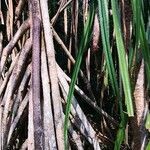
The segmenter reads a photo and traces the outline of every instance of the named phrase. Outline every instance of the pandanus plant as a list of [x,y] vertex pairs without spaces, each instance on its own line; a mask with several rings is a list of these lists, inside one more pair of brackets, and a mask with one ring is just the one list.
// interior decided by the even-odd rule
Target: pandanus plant
[[0,150],[9,149],[25,149],[34,150],[46,149],[44,150],[91,149],[97,150],[104,149],[113,149],[117,150],[122,149],[150,149],[149,136],[150,123],[149,104],[150,66],[150,2],[147,0],[123,0],[119,1],[115,0],[89,0],[63,0],[59,1],[55,0],[8,0],[0,1],[0,105]]

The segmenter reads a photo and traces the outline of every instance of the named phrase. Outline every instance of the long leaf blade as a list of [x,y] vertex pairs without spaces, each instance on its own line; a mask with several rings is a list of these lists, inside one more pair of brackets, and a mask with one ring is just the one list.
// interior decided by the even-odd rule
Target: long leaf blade
[[118,9],[117,4],[115,0],[111,0],[111,1],[113,16],[114,27],[116,36],[117,48],[118,55],[119,59],[119,64],[121,72],[121,74],[123,85],[125,96],[126,104],[127,108],[127,112],[129,116],[134,116],[133,107],[131,92],[131,89],[129,77],[128,68],[126,59],[125,50],[123,42],[123,40],[121,32],[121,28],[119,23],[119,19],[117,9]]
[[91,34],[92,28],[94,17],[95,12],[94,7],[94,2],[91,6],[89,14],[89,16],[85,25],[85,26],[81,42],[79,49],[79,50],[76,62],[74,68],[71,82],[67,98],[67,103],[65,115],[64,130],[64,136],[65,150],[69,148],[67,146],[68,144],[68,137],[67,133],[68,127],[69,117],[71,106],[72,99],[74,91],[75,85],[77,78],[79,72],[82,59],[84,52],[89,42]]

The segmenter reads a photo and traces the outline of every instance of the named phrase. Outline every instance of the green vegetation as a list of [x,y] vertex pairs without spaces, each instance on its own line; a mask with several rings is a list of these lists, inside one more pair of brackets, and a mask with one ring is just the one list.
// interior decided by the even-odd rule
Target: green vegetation
[[119,1],[113,0],[89,0],[64,0],[60,1],[56,0],[37,0],[31,1],[21,0],[15,1],[11,0],[0,1],[0,88],[0,149],[26,149],[65,150],[69,149],[78,150],[90,149],[98,150],[143,149],[150,150],[150,138],[149,140],[150,125],[149,102],[150,82],[150,0],[123,0]]

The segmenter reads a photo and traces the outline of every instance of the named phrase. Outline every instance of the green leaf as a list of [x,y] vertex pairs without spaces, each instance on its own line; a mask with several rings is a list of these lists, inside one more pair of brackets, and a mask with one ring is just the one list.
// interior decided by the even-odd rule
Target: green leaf
[[145,128],[149,130],[150,130],[150,113],[148,113],[146,119]]
[[121,146],[122,143],[125,137],[125,130],[127,122],[127,115],[124,114],[124,119],[120,122],[119,129],[118,129],[116,138],[115,143],[114,150],[120,150]]
[[150,150],[150,141],[149,141],[146,147],[146,150]]
[[108,71],[111,84],[115,95],[118,97],[119,95],[118,91],[119,91],[118,85],[115,72],[114,65],[112,57],[110,48],[109,35],[109,23],[108,6],[108,1],[106,0],[107,1],[98,0],[98,9],[100,21],[100,26],[102,38],[103,49],[105,54],[107,67]]
[[134,26],[135,32],[136,44],[135,42],[136,50],[138,48],[140,36],[140,21],[141,17],[140,19],[141,15],[141,0],[132,0],[133,15]]
[[134,116],[133,107],[131,92],[131,88],[129,76],[128,69],[128,63],[127,65],[125,50],[122,36],[121,32],[121,28],[119,22],[118,12],[117,9],[118,11],[118,6],[115,0],[111,0],[112,9],[113,17],[114,27],[116,36],[117,48],[118,55],[119,59],[119,65],[122,79],[124,92],[125,94],[125,100],[127,108],[127,112],[129,116]]
[[94,4],[93,2],[90,6],[89,15],[84,28],[84,32],[83,33],[81,42],[79,46],[79,50],[76,62],[74,68],[72,77],[70,86],[67,98],[67,103],[65,115],[64,130],[64,136],[65,150],[69,149],[68,148],[68,133],[67,135],[68,127],[69,117],[70,111],[72,100],[73,95],[74,91],[75,85],[80,68],[81,63],[83,55],[85,51],[86,50],[91,38],[90,38],[91,36],[93,24],[94,17],[95,13]]

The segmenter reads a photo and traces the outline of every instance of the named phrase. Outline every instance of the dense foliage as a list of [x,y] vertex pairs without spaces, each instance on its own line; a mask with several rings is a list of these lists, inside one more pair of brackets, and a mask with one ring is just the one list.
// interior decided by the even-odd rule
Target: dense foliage
[[131,149],[135,150],[150,149],[149,134],[150,125],[149,102],[150,80],[150,0],[93,0],[59,0],[1,0],[0,5],[0,90],[0,150],[9,149],[27,149],[31,150],[35,149],[56,150],[71,149],[75,150],[92,149],[97,150],[104,149],[108,150]]

